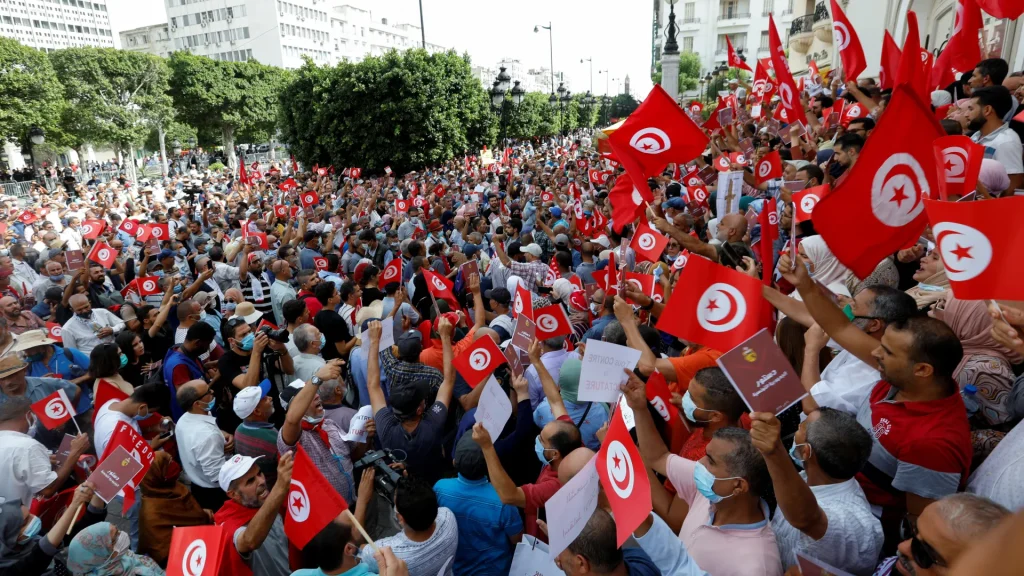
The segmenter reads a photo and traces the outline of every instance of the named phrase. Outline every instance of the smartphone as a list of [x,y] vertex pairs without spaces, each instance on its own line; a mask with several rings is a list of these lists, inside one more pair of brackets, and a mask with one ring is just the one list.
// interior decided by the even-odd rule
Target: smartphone
[[168,430],[168,431],[161,433],[158,437],[161,439],[166,439],[172,437],[174,434],[174,430]]

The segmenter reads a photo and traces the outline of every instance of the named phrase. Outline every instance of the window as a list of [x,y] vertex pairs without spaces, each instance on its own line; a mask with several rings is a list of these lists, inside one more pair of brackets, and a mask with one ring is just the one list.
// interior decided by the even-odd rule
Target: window
[[694,21],[695,17],[695,2],[689,2],[684,5],[684,22],[690,22]]
[[683,52],[693,52],[693,47],[694,37],[683,37]]
[[762,16],[768,16],[774,13],[774,0],[764,0],[764,5],[763,9]]
[[769,50],[769,31],[762,31],[760,37],[759,50],[765,51]]

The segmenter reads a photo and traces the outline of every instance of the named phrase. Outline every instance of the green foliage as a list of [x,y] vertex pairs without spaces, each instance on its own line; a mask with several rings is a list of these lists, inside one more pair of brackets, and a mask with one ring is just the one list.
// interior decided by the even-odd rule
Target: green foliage
[[[172,156],[172,143],[176,138],[183,149],[187,149],[187,142],[189,138],[198,138],[198,133],[196,129],[186,124],[172,120],[164,124],[165,138],[165,145],[168,156]],[[158,130],[154,126],[148,134],[144,145],[146,150],[155,151],[159,151],[159,145]]]
[[211,164],[209,164],[208,169],[213,172],[224,169],[225,167],[224,163],[219,162],[215,162]]
[[417,49],[403,52],[392,51],[381,57],[368,58],[359,63],[343,62],[334,67],[319,67],[307,60],[280,94],[280,118],[281,140],[289,145],[296,158],[308,164],[333,165],[337,167],[358,166],[374,173],[389,165],[398,173],[441,162],[494,141],[498,122],[490,107],[489,96],[472,76],[468,59],[452,51],[436,54]]
[[265,141],[273,134],[278,116],[278,95],[291,78],[289,72],[253,61],[239,62],[220,61],[179,51],[173,54],[168,62],[172,75],[170,95],[182,121],[196,127],[201,136],[219,132],[230,165],[234,162],[234,138],[242,138],[247,141]]
[[171,100],[168,94],[170,74],[165,61],[158,56],[109,48],[84,47],[59,50],[49,54],[50,61],[63,89],[67,104],[60,119],[63,130],[69,137],[69,144],[79,146],[85,143],[107,143],[121,150],[144,143],[150,127],[147,123],[161,117],[168,117],[171,113]]
[[728,91],[728,81],[731,79],[739,79],[749,84],[751,77],[750,73],[736,68],[730,68],[724,75],[720,74],[712,79],[711,83],[705,88],[706,94],[705,98],[711,101],[716,100],[718,91]]
[[680,94],[697,89],[701,73],[701,62],[699,57],[696,53],[690,52],[685,52],[680,55],[679,70],[679,90]]
[[628,94],[618,94],[612,100],[610,106],[609,117],[612,118],[624,119],[635,110],[639,106],[640,102]]
[[48,139],[56,139],[59,119],[64,103],[60,84],[49,60],[43,52],[24,46],[12,39],[0,38],[0,139],[8,138],[24,140],[30,128],[37,126],[45,129]]

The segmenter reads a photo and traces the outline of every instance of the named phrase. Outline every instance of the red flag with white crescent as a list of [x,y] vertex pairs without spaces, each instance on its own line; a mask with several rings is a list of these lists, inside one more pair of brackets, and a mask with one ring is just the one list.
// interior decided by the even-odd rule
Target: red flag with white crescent
[[64,424],[76,415],[75,409],[67,395],[64,389],[59,389],[48,396],[32,404],[30,408],[47,430],[53,430]]
[[642,457],[627,428],[621,412],[621,408],[617,407],[612,415],[608,430],[597,456],[597,467],[600,481],[615,518],[617,545],[621,546],[650,514],[652,510],[650,483]]
[[471,388],[475,387],[486,380],[496,368],[507,362],[507,358],[491,337],[486,336],[477,339],[470,347],[462,351],[453,361],[453,366]]
[[221,573],[220,567],[223,550],[229,545],[226,541],[225,527],[221,525],[210,526],[174,527],[172,533],[166,572],[166,576],[215,576]]
[[934,147],[937,167],[939,171],[939,199],[946,200],[951,196],[964,196],[976,190],[977,182],[985,152],[985,147],[972,141],[969,137],[961,135],[953,135],[939,138],[934,141]]

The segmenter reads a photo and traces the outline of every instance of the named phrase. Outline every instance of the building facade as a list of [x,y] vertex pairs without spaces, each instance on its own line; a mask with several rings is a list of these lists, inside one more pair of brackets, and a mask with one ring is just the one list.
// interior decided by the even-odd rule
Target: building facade
[[168,24],[164,23],[123,31],[119,33],[121,48],[125,50],[153,54],[163,57],[169,57],[174,50]]
[[[347,4],[334,7],[330,14],[330,24],[331,46],[333,50],[332,58],[334,62],[345,60],[353,62],[361,61],[365,56],[380,56],[392,49],[403,50],[423,47],[421,28],[417,25],[406,23],[391,23],[387,17],[375,17],[371,10],[357,6]],[[447,48],[428,42],[425,49],[430,53],[443,52]]]
[[0,35],[18,40],[21,44],[48,52],[64,48],[94,46],[103,47],[115,47],[115,42],[109,21],[106,0],[0,0]]

